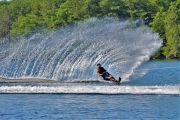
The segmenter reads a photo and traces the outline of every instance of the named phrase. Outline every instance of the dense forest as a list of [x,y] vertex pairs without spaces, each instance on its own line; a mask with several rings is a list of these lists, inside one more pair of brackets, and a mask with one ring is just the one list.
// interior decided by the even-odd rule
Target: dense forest
[[163,45],[160,50],[156,52],[152,59],[180,59],[180,0],[12,0],[8,1],[6,0],[2,0],[0,3],[0,40],[7,41],[15,40],[20,37],[26,37],[38,31],[45,32],[50,32],[59,28],[60,27],[75,23],[91,17],[95,17],[99,18],[106,17],[115,17],[121,19],[134,20],[139,19],[143,19],[145,24],[150,27],[153,31],[158,33],[163,41]]

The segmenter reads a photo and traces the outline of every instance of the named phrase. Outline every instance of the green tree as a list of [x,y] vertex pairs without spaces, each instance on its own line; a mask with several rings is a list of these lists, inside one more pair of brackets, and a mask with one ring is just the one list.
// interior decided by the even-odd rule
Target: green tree
[[[39,1],[33,0],[29,0],[23,1],[25,0],[19,0],[18,2],[22,4],[15,5],[18,3],[14,2],[17,0],[13,0],[15,1],[10,5],[10,10],[21,8],[21,10],[19,10],[11,14],[13,15],[14,21],[11,28],[10,35],[13,39],[17,37],[24,37],[31,34],[37,30],[38,27],[38,31],[46,31],[50,30],[54,28],[54,25],[53,25],[56,19],[55,18],[56,12],[60,5],[58,5],[62,3],[66,0],[51,0],[53,1],[45,0],[37,0]],[[28,5],[28,8],[25,7]]]
[[11,37],[14,39],[20,37],[24,37],[28,35],[33,33],[36,29],[38,22],[38,16],[32,14],[28,14],[25,16],[18,17],[17,21],[12,24],[12,28],[10,32]]
[[164,21],[166,14],[166,12],[164,12],[164,8],[162,6],[161,9],[159,12],[158,11],[154,17],[153,21],[152,22],[152,27],[154,31],[159,33],[161,37],[161,38],[165,39],[165,34],[164,36],[165,32],[165,21]]
[[17,21],[15,20],[20,16],[24,16],[29,13],[31,12],[31,4],[30,0],[12,0],[9,5],[8,7],[9,13],[10,13],[13,20],[13,21]]
[[43,27],[47,28],[49,30],[55,30],[53,29],[60,27],[56,25],[55,26],[55,21],[56,21],[60,18],[56,17],[56,13],[60,7],[61,4],[65,2],[65,0],[50,0],[52,1],[47,0],[43,2],[45,3],[43,4],[42,5],[42,14],[41,12],[42,17],[42,21],[44,26]]
[[125,18],[130,17],[127,15],[129,15],[126,10],[127,8],[124,3],[123,1],[119,0],[101,0],[99,4],[100,4],[101,12],[102,15],[105,16],[115,16],[119,18]]
[[101,17],[102,16],[101,9],[99,4],[101,0],[90,0],[88,3],[88,9],[87,9],[89,17]]
[[86,18],[88,18],[89,14],[88,16],[88,4],[90,0],[66,0],[66,2],[62,3],[60,6],[60,7],[57,12],[56,15],[59,19],[56,19],[55,24],[60,25],[65,25],[69,23],[72,23],[83,20]]
[[7,3],[5,2],[3,3],[1,3],[0,6],[0,17],[1,15],[0,20],[0,39],[2,39],[6,38],[7,39],[8,38],[9,40],[9,34],[12,22],[13,22],[11,19],[11,17],[7,9],[6,10],[7,6]]
[[164,21],[165,21],[165,35],[167,40],[166,44],[163,49],[164,49],[164,53],[167,57],[168,58],[177,58],[178,53],[179,55],[180,49],[180,30],[179,32],[180,26],[180,0],[178,1],[172,2],[168,10]]
[[126,9],[127,11],[130,15],[131,19],[135,19],[147,17],[149,10],[149,1],[147,0],[123,0],[125,4],[127,9]]

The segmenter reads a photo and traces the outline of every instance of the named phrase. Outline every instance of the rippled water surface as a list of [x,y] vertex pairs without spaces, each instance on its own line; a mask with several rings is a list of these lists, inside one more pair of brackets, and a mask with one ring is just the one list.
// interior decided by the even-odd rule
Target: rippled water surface
[[0,105],[1,108],[0,113],[2,120],[17,119],[48,119],[46,120],[53,119],[61,119],[59,118],[66,119],[160,119],[164,120],[169,119],[169,120],[176,119],[178,120],[179,116],[179,95],[106,95],[84,94],[0,94],[1,103],[4,103]]

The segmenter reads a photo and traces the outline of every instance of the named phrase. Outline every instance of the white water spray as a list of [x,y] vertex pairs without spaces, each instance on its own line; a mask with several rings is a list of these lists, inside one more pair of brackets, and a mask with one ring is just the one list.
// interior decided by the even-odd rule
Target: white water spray
[[27,39],[20,40],[16,43],[12,43],[8,46],[0,45],[0,65],[1,69],[0,72],[0,76],[8,78],[16,78],[33,77],[51,79],[62,81],[65,80],[72,80],[76,79],[80,80],[95,79],[100,79],[96,73],[96,64],[101,63],[103,67],[109,71],[112,75],[116,77],[121,76],[124,82],[126,80],[133,74],[133,70],[136,70],[143,62],[148,61],[150,56],[162,45],[161,41],[159,38],[158,34],[154,33],[146,27],[142,25],[141,20],[132,22],[125,21],[121,22],[112,18],[100,19],[92,18],[78,23],[73,26],[69,26],[58,30],[48,35],[38,33]]
[[179,95],[179,86],[120,86],[122,87],[116,86],[75,86],[53,86],[22,86],[18,85],[20,86],[0,86],[0,93],[58,93],[62,94],[66,93],[71,94],[111,94],[146,94],[144,95],[153,94],[157,94],[161,95],[162,94],[175,95]]

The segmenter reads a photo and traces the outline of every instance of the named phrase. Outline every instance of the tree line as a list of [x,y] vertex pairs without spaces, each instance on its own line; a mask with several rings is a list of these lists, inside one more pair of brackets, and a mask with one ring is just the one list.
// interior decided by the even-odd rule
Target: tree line
[[50,32],[60,27],[75,23],[91,17],[99,17],[97,18],[106,17],[114,17],[131,20],[135,20],[140,18],[144,20],[145,24],[151,28],[151,29],[159,34],[163,41],[163,45],[160,50],[155,53],[152,59],[180,59],[180,0],[14,0],[8,1],[4,0],[0,2],[0,40],[14,40],[20,37],[26,37],[36,32],[37,29],[43,32]]

